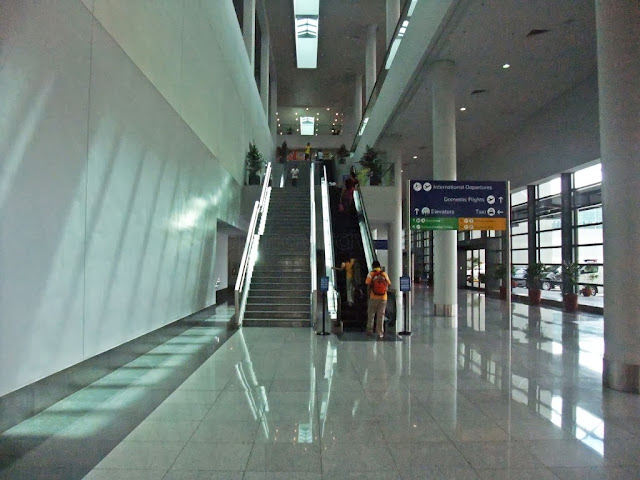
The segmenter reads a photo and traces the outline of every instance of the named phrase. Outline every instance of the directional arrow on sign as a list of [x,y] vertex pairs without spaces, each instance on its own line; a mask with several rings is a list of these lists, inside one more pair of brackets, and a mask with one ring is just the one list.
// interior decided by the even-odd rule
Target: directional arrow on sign
[[503,203],[503,201],[504,197],[500,196],[499,198],[499,202],[502,203]]

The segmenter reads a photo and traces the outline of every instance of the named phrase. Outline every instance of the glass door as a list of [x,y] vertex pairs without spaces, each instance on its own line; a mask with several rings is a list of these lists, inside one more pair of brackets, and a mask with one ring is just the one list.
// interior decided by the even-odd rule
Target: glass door
[[483,289],[485,288],[485,264],[486,266],[485,260],[486,250],[484,249],[469,249],[465,251],[466,261],[466,285],[468,288]]

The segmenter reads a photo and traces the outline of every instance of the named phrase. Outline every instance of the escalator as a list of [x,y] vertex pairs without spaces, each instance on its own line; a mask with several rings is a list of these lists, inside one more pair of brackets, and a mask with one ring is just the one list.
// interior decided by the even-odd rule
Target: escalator
[[354,269],[354,305],[349,305],[347,299],[345,272],[339,272],[337,276],[337,288],[340,293],[340,308],[342,324],[345,331],[364,331],[366,326],[367,299],[365,281],[369,267],[367,263],[358,220],[358,215],[354,207],[349,211],[339,212],[341,187],[330,187],[331,218],[332,222],[334,252],[337,266],[348,260],[352,256],[357,260]]
[[[360,192],[356,192],[354,196],[354,205],[351,210],[340,211],[340,206],[341,187],[330,187],[331,220],[333,235],[333,243],[336,266],[340,265],[351,257],[355,258],[356,262],[354,269],[354,287],[353,304],[349,305],[347,298],[345,273],[340,271],[336,277],[337,288],[340,293],[340,317],[344,331],[365,331],[367,318],[367,301],[368,297],[365,281],[373,261],[377,259],[364,206]],[[385,314],[385,321],[386,329],[394,325],[395,315],[395,296],[391,290],[388,294],[387,310]]]

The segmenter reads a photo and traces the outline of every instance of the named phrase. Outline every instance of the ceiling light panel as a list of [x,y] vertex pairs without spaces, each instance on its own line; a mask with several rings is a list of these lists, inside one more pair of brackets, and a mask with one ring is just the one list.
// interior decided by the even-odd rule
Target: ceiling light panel
[[293,0],[295,21],[296,49],[297,67],[301,69],[313,69],[317,68],[318,36],[319,30],[319,4],[320,0]]

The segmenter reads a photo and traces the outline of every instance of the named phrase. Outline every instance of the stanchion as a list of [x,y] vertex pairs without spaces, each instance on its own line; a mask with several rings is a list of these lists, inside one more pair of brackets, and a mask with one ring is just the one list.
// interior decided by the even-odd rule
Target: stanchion
[[403,336],[407,335],[411,335],[410,318],[408,314],[409,310],[409,306],[407,302],[407,297],[405,293],[410,291],[411,287],[411,282],[409,276],[402,276],[399,281],[400,289],[402,293],[403,297],[404,312],[403,331],[397,333]]
[[320,278],[320,290],[322,293],[322,331],[316,334],[324,336],[332,334],[330,332],[326,332],[325,321],[326,312],[325,301],[328,289],[329,276],[324,276]]

